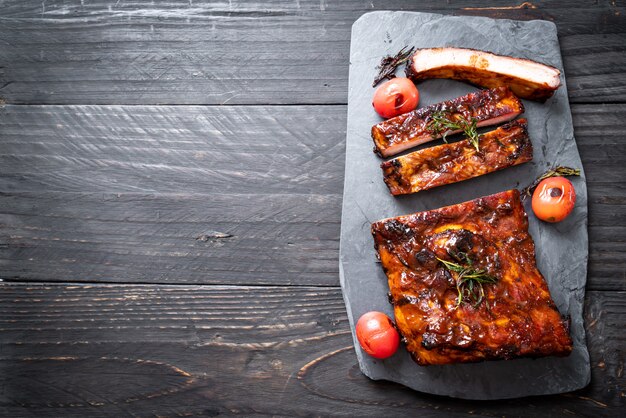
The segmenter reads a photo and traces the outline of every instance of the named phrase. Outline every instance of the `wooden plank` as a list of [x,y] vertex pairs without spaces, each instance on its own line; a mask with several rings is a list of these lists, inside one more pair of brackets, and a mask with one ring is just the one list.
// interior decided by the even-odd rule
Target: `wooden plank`
[[615,416],[625,406],[622,350],[626,342],[623,332],[626,310],[625,293],[589,292],[586,313],[587,329],[593,369],[592,383],[588,388],[571,394],[483,403],[471,402],[421,394],[390,383],[370,381],[359,372],[341,294],[339,288],[98,286],[42,286],[1,284],[0,289],[0,335],[3,342],[0,354],[1,373],[0,412],[3,416],[58,416],[61,410],[64,416],[237,414],[249,416],[271,415],[290,416],[313,415],[353,416],[415,416],[416,411],[427,416],[500,416],[543,415]]
[[626,253],[626,209],[626,172],[621,155],[625,152],[624,142],[626,135],[619,130],[620,122],[626,115],[622,105],[581,105],[572,107],[575,135],[588,182],[589,204],[589,245],[588,284],[589,288],[610,290],[615,289],[626,290],[624,261]]
[[338,285],[338,261],[341,195],[297,194],[203,195],[154,195],[95,193],[88,194],[44,193],[10,193],[0,197],[0,244],[0,278],[7,280],[57,280],[61,277],[72,277],[72,281],[155,283],[174,283],[330,285]]
[[350,29],[353,22],[362,14],[377,9],[422,11],[522,19],[548,19],[558,24],[570,97],[575,102],[616,102],[626,100],[626,76],[622,70],[626,64],[626,7],[616,4],[562,1],[536,4],[525,2],[516,7],[509,2],[487,7],[479,0],[453,4],[432,0],[419,2],[389,1],[380,3],[358,0],[329,3],[315,0],[258,2],[185,0],[143,3],[102,0],[86,2],[25,2],[21,0],[6,0],[0,12],[0,95],[7,103],[48,104],[293,104],[346,103]]
[[257,106],[244,107],[92,106],[6,106],[1,110],[0,127],[0,191],[122,192],[208,194],[255,194],[262,190],[264,194],[307,193],[341,193],[343,182],[346,108],[342,106],[289,107]]
[[[0,112],[0,277],[9,280],[240,284],[337,285],[338,255],[344,156],[345,114],[344,106],[269,107],[5,106]],[[590,252],[588,288],[593,289],[626,290],[623,278],[626,235],[626,221],[626,173],[620,155],[625,155],[624,136],[619,127],[626,116],[626,105],[578,105],[573,108],[576,135],[588,181],[589,197]]]
[[[619,31],[622,33],[604,34],[592,34],[563,36],[560,40],[569,98],[572,103],[590,102],[597,103],[622,102],[626,99],[626,72],[616,68],[614,64],[623,65],[622,59],[626,59],[626,33]],[[622,17],[622,24],[626,24],[626,20]]]

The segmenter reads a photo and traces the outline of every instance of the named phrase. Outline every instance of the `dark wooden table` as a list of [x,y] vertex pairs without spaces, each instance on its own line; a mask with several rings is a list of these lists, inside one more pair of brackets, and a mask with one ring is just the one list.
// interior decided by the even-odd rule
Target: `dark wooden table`
[[[626,9],[624,1],[466,1],[280,1],[264,2],[224,1],[0,0],[0,378],[0,414],[6,416],[191,416],[195,415],[492,416],[617,416],[626,404],[624,368],[626,345]],[[421,394],[391,383],[370,381],[359,372],[338,280],[338,253],[344,162],[348,61],[351,24],[363,13],[378,9],[424,11],[521,19],[548,19],[558,26],[578,146],[588,178],[590,250],[585,319],[593,373],[590,386],[576,393],[493,402],[471,402]]]

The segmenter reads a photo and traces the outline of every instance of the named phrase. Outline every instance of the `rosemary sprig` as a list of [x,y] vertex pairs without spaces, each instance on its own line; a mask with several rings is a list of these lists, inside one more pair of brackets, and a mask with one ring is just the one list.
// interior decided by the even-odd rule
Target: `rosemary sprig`
[[577,169],[564,166],[558,166],[554,168],[547,171],[540,176],[536,179],[529,185],[521,190],[522,199],[532,195],[532,193],[541,181],[547,178],[559,176],[580,176],[580,169]]
[[379,71],[372,85],[373,88],[384,79],[391,79],[395,77],[395,72],[398,66],[408,60],[414,49],[414,47],[412,47],[408,50],[405,49],[409,46],[405,46],[394,56],[389,55],[382,58],[380,64],[376,67]]
[[447,142],[447,136],[450,131],[462,130],[470,143],[479,152],[479,140],[480,136],[477,132],[477,118],[472,118],[469,122],[462,116],[458,114],[454,115],[454,120],[443,111],[436,111],[431,115],[428,127],[433,137],[437,137],[441,135],[444,142]]
[[456,307],[460,306],[467,298],[471,300],[474,308],[478,307],[484,300],[485,294],[483,284],[492,284],[497,282],[497,278],[491,275],[485,270],[473,269],[471,259],[464,253],[459,253],[455,257],[459,263],[452,262],[437,258],[444,266],[448,270],[456,276],[456,287],[458,295]]

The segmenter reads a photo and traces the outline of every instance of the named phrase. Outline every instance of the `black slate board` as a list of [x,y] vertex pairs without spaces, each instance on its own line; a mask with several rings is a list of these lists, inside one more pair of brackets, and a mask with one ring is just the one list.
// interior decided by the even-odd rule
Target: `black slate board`
[[[393,357],[382,361],[367,356],[359,347],[354,332],[354,325],[359,316],[370,310],[384,311],[392,317],[392,309],[387,300],[388,288],[385,275],[376,261],[369,225],[378,219],[432,209],[517,187],[523,187],[554,164],[582,167],[573,135],[572,122],[555,24],[544,21],[517,21],[406,12],[374,12],[363,15],[353,26],[351,43],[346,160],[340,255],[340,278],[360,368],[370,378],[394,381],[423,392],[469,399],[498,399],[567,392],[587,386],[590,379],[590,367],[582,316],[588,252],[587,221],[587,196],[584,172],[581,177],[573,180],[577,193],[577,203],[573,213],[563,222],[556,224],[541,223],[531,214],[529,230],[535,241],[537,264],[547,281],[553,298],[560,312],[571,317],[571,332],[575,348],[568,358],[523,359],[457,365],[421,367],[412,361],[405,349],[401,348]],[[467,181],[397,198],[390,195],[383,181],[379,165],[381,161],[372,151],[371,126],[380,120],[371,107],[375,67],[384,55],[395,53],[406,44],[421,47],[452,46],[474,48],[512,56],[529,58],[561,69],[562,87],[544,104],[524,100],[535,155],[532,162]],[[475,91],[476,87],[454,80],[429,80],[419,84],[421,107]],[[531,212],[527,202],[526,211]]]

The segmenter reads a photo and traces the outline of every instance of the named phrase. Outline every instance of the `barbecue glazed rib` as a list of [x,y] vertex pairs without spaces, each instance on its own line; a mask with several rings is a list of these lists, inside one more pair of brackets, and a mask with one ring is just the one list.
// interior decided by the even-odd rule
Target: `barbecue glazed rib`
[[442,115],[451,120],[461,119],[469,122],[474,118],[477,122],[477,127],[493,125],[511,120],[525,111],[520,100],[506,87],[492,89],[479,91],[447,101],[435,104],[383,121],[372,127],[371,132],[375,147],[373,151],[382,157],[388,157],[420,144],[436,139],[448,134],[460,133],[462,130],[436,130],[433,125],[433,116]]
[[411,57],[406,69],[406,76],[416,81],[432,78],[445,78],[466,81],[478,86],[491,88],[501,86],[507,86],[519,97],[526,99],[544,101],[553,95],[560,85],[560,71],[556,68],[527,59],[498,55],[480,50],[446,47],[417,49]]
[[[535,264],[534,242],[528,232],[528,221],[517,190],[510,190],[463,203],[425,212],[383,220],[372,224],[372,233],[383,268],[387,276],[396,322],[409,352],[419,365],[445,364],[521,357],[566,356],[573,350],[567,323],[562,319],[551,298],[547,284]],[[479,283],[478,279],[467,280],[482,275],[490,279]]]
[[399,195],[413,193],[443,185],[458,182],[483,175],[497,170],[531,161],[533,157],[532,143],[528,136],[526,119],[520,119],[511,122],[481,136],[479,140],[479,151],[467,140],[432,147],[417,151],[382,163],[381,166],[385,182],[393,195]]

